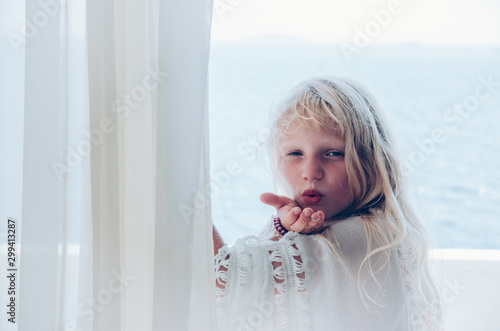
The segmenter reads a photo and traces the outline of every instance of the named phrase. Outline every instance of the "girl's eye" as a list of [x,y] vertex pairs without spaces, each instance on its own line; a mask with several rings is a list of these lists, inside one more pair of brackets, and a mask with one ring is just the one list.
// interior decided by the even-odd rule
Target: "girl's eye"
[[302,154],[303,153],[296,151],[294,151],[287,154],[289,156],[301,156]]
[[328,156],[343,156],[344,154],[342,152],[338,151],[330,151],[325,155]]

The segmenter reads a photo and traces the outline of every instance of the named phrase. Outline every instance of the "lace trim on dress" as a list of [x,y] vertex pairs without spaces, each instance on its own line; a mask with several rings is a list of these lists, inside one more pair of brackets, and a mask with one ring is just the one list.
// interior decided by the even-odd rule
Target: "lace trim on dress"
[[[269,298],[275,312],[269,315],[267,322],[272,324],[272,330],[312,330],[312,321],[309,306],[309,300],[305,267],[307,261],[303,261],[303,252],[300,247],[300,241],[296,232],[290,232],[278,241],[262,240],[252,235],[238,240],[233,247],[224,246],[219,251],[215,258],[216,295],[219,312],[218,326],[224,330],[233,330],[237,327],[248,324],[245,318],[257,310],[252,299],[253,292],[259,291],[265,286],[266,270],[272,275],[272,285],[274,289],[274,297],[271,292]],[[269,329],[256,327],[255,330]]]
[[234,247],[223,246],[215,257],[215,265],[216,295],[218,314],[218,321],[219,329],[228,330],[233,330],[235,326],[230,317],[241,312],[242,305],[238,304],[233,307],[233,302],[242,298],[249,298],[251,293],[252,276],[251,272],[252,266],[252,260],[248,253],[242,252],[239,255]]
[[[297,233],[293,232],[288,232],[280,241],[281,245],[274,245],[269,252],[269,258],[273,266],[273,276],[275,292],[276,317],[277,329],[282,330],[312,330],[312,325],[311,316],[309,308],[309,299],[307,291],[307,280],[304,266],[307,261],[303,261],[304,255],[298,244],[293,240],[297,238]],[[290,321],[289,317],[295,316],[294,321]]]

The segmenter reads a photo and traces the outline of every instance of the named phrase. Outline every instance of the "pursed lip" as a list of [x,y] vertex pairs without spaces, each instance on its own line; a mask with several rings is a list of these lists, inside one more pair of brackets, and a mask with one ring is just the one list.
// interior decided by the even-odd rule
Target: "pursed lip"
[[302,196],[321,196],[322,198],[323,194],[322,193],[316,190],[312,189],[308,189],[303,192]]
[[316,205],[320,203],[324,194],[320,194],[322,193],[316,190],[308,189],[310,190],[305,190],[302,195],[303,200],[306,204],[311,205]]

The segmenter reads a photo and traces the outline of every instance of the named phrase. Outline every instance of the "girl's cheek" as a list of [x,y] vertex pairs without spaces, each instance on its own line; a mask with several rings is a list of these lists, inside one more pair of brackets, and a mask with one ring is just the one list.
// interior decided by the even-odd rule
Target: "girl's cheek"
[[293,187],[293,183],[298,180],[298,174],[296,170],[293,167],[289,166],[284,169],[283,170],[283,176],[288,184]]
[[290,177],[291,169],[292,168],[290,163],[285,160],[281,162],[278,168],[278,173],[282,178],[286,179]]
[[281,182],[285,191],[286,195],[290,197],[291,198],[293,198],[294,192],[294,178],[293,173],[290,172],[290,169],[282,168],[281,167],[278,174]]

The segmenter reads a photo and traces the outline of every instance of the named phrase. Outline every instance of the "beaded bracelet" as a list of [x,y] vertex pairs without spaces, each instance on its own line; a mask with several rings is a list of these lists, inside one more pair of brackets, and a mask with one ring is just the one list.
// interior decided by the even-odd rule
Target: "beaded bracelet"
[[274,225],[276,234],[279,235],[283,236],[289,231],[286,229],[282,226],[280,218],[278,216],[274,218]]

